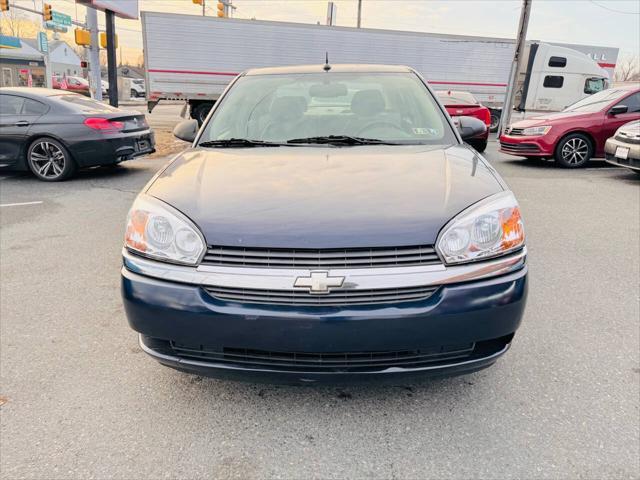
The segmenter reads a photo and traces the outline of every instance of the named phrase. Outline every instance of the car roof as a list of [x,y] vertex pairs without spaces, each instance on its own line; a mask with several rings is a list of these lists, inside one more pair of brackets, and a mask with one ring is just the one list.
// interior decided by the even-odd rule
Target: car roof
[[[330,64],[331,68],[327,73],[406,73],[414,71],[410,67],[399,65],[356,64]],[[315,65],[298,65],[278,67],[273,67],[250,69],[243,74],[249,76],[265,75],[288,74],[297,74],[320,73],[324,72],[325,64],[319,64]]]
[[32,97],[49,97],[53,96],[75,94],[74,92],[69,92],[64,90],[56,89],[52,89],[36,87],[0,87],[0,93],[12,93],[25,96]]

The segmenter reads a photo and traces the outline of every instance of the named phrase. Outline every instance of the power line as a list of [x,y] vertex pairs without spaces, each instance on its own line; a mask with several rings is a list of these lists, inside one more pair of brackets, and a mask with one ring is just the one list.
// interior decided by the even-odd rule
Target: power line
[[609,11],[621,14],[638,15],[640,15],[640,12],[631,12],[614,9],[611,8],[600,4],[596,2],[593,0],[589,0],[591,3],[599,7]]

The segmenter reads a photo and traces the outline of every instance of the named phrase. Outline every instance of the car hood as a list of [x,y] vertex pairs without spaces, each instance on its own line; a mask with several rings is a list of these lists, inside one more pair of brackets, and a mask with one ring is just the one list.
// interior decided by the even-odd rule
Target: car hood
[[514,128],[524,128],[536,126],[551,125],[558,123],[563,123],[570,119],[573,122],[579,121],[593,116],[593,112],[586,113],[580,112],[557,112],[533,117],[515,122],[510,126]]
[[496,173],[470,148],[460,146],[446,147],[420,146],[297,147],[281,147],[226,149],[190,149],[178,156],[148,187],[147,193],[173,206],[189,217],[199,226],[209,245],[279,248],[332,248],[421,245],[433,244],[441,228],[455,215],[470,205],[505,188]]

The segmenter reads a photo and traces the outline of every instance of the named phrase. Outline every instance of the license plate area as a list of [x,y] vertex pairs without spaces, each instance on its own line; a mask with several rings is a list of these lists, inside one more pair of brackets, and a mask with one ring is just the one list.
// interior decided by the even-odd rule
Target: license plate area
[[150,139],[146,137],[136,139],[135,146],[136,151],[140,152],[145,151],[150,149]]
[[628,157],[629,152],[629,148],[625,147],[617,147],[615,153],[615,157],[621,159],[626,160]]

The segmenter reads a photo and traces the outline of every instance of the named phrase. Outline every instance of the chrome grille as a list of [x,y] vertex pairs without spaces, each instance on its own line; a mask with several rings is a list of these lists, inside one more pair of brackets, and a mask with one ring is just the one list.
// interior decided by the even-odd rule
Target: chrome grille
[[283,305],[324,306],[367,305],[373,304],[407,302],[427,299],[437,290],[438,286],[419,286],[400,288],[370,289],[355,290],[343,289],[333,290],[327,294],[312,294],[303,290],[272,290],[223,287],[204,287],[208,293],[217,299],[242,303],[249,303]]
[[202,261],[202,265],[268,268],[302,268],[307,269],[320,268],[324,269],[347,268],[361,268],[403,266],[440,264],[441,262],[433,246],[427,246],[335,249],[275,249],[228,247],[213,246],[209,247]]
[[524,131],[524,129],[522,128],[511,128],[506,132],[505,133],[511,136],[522,136]]

